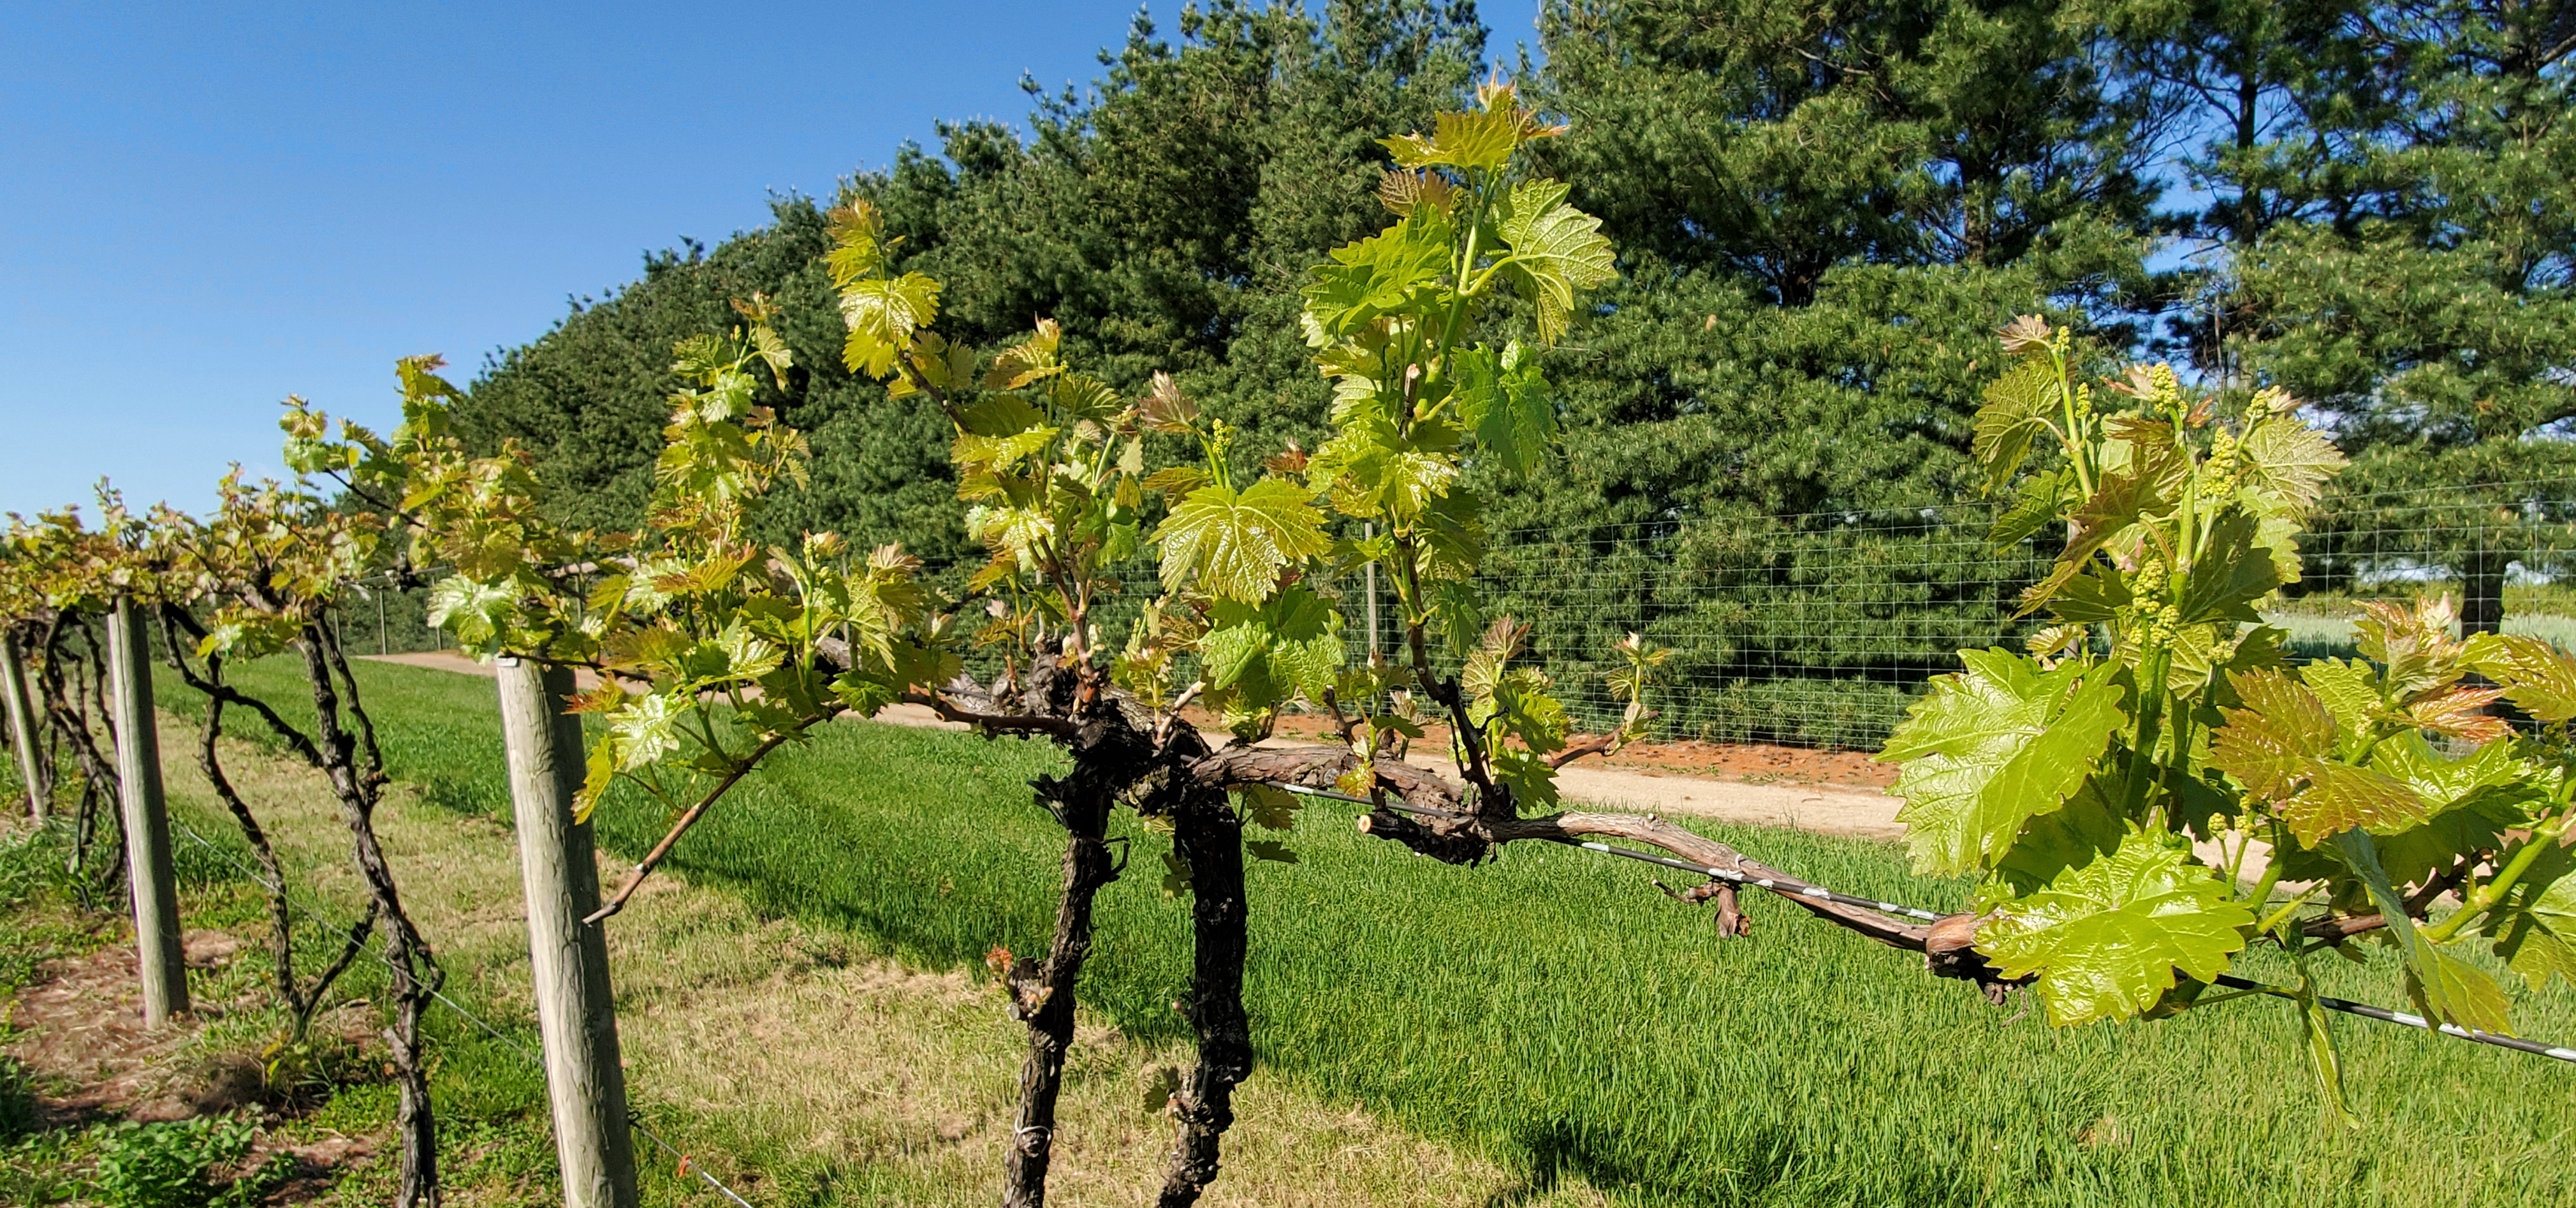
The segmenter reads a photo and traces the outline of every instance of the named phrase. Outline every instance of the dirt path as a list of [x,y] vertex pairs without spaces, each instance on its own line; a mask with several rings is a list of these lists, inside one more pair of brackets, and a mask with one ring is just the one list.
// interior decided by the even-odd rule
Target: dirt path
[[[1883,839],[1901,838],[1905,830],[1894,817],[1900,802],[1875,788],[1826,784],[1758,783],[1641,768],[1578,763],[1561,770],[1558,783],[1566,800],[1595,808],[1707,818],[1731,823],[1791,827],[1819,833]],[[489,676],[493,669],[454,651],[371,657],[387,662]],[[879,712],[873,720],[890,724],[963,729],[918,705],[895,705]],[[1415,755],[1411,762],[1457,779],[1456,764],[1437,756]],[[1211,733],[1210,742],[1222,745],[1228,736]]]

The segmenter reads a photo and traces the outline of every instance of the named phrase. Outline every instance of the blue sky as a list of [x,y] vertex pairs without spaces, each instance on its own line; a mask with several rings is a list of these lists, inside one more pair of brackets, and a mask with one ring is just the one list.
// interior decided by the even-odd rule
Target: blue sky
[[[824,193],[853,169],[885,165],[904,139],[928,141],[939,118],[1024,118],[1023,71],[1052,88],[1094,77],[1098,49],[1121,43],[1136,6],[1118,1],[845,3],[806,6],[526,3],[507,5],[10,5],[0,16],[0,354],[0,511],[84,502],[103,473],[136,501],[204,507],[227,464],[275,474],[277,401],[292,392],[374,424],[391,420],[393,358],[438,351],[468,374],[491,349],[532,339],[563,314],[568,295],[598,294],[638,274],[641,253],[692,236],[710,243],[765,220],[771,192]],[[1485,5],[1497,56],[1534,37],[1535,0]],[[1164,34],[1174,34],[1175,1],[1150,5]]]

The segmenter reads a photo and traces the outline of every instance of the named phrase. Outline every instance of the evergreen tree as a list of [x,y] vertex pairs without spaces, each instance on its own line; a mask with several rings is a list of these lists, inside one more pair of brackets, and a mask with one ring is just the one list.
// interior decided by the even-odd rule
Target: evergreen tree
[[[2321,203],[2231,244],[2251,366],[2322,410],[2357,464],[2339,493],[2343,532],[2393,527],[2420,533],[2421,552],[2447,564],[2466,586],[2461,619],[2469,631],[2496,629],[2508,562],[2555,559],[2538,520],[2555,520],[2527,480],[2576,471],[2576,453],[2562,439],[2576,411],[2576,82],[2576,5],[2562,0],[2429,0],[2378,5],[2350,14],[2340,32],[2350,56],[2368,65],[2368,90],[2351,86],[2310,111],[2306,140],[2334,156]],[[2388,501],[2385,492],[2446,491],[2433,506]]]

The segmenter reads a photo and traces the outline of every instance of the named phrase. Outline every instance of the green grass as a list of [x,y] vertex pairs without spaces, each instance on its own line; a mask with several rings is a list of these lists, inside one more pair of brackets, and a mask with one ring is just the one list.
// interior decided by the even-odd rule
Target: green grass
[[[2285,1005],[2242,1002],[2163,1022],[2056,1031],[1923,972],[1918,962],[1760,901],[1752,940],[1715,943],[1704,915],[1661,898],[1632,866],[1572,850],[1522,846],[1483,869],[1448,868],[1352,833],[1347,815],[1310,808],[1294,836],[1302,862],[1255,866],[1249,991],[1265,1078],[1282,1079],[1329,1104],[1357,1101],[1420,1132],[1515,1164],[1539,1187],[1575,1174],[1638,1204],[2556,1204],[2576,1199],[2576,1169],[2563,1156],[2576,1127],[2576,1068],[2361,1020],[2340,1025],[2359,1128],[2324,1121]],[[1058,761],[1047,746],[852,723],[835,727],[747,783],[688,838],[671,866],[771,914],[842,932],[857,946],[935,968],[975,967],[993,944],[1034,951],[1049,928],[1061,840],[1023,784]],[[507,818],[489,680],[372,664],[361,670],[395,772],[452,809]],[[1104,892],[1084,1001],[1133,1036],[1178,1034],[1171,1003],[1187,978],[1186,909],[1157,891],[1163,839],[1130,823],[1133,872]],[[1944,908],[1960,901],[1960,885],[1912,879],[1893,846],[1780,831],[1713,827],[1710,832],[1825,884]],[[602,841],[630,857],[659,834],[660,810],[614,800],[601,812]],[[2531,1035],[2576,1039],[2576,1003],[2520,992],[2514,1017]],[[2389,965],[2329,970],[2335,993],[2385,1003],[2396,993]],[[245,668],[245,681],[283,689],[286,667]]]

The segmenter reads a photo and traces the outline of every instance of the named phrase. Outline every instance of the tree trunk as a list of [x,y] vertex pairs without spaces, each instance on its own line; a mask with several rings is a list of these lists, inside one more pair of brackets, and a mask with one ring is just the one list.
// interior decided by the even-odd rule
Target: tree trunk
[[581,723],[561,706],[576,688],[571,670],[508,657],[500,661],[497,678],[528,919],[533,981],[566,1208],[635,1208],[638,1192],[604,931],[581,921],[600,905],[592,828],[574,820],[573,807],[584,773]]
[[2500,632],[2503,615],[2503,586],[2509,559],[2502,553],[2480,548],[2466,559],[2462,568],[2463,594],[2460,610],[2461,633],[2463,637],[2475,634]]
[[1194,932],[1194,978],[1186,1013],[1198,1037],[1198,1060],[1172,1100],[1178,1135],[1158,1204],[1163,1208],[1182,1208],[1195,1203],[1220,1170],[1220,1140],[1233,1121],[1231,1092],[1251,1071],[1253,1051],[1248,1018],[1242,1003],[1243,970],[1247,949],[1247,916],[1241,822],[1223,791],[1192,786],[1181,794],[1179,808],[1173,811],[1175,847],[1190,868]]
[[155,1027],[190,1009],[172,862],[169,824],[163,797],[148,650],[139,607],[120,601],[108,616],[109,670],[113,682],[112,718],[138,960],[146,1027]]

